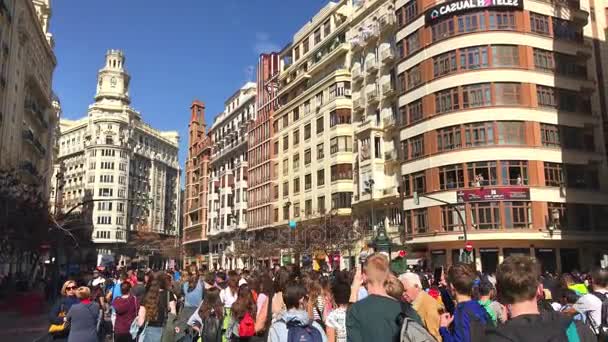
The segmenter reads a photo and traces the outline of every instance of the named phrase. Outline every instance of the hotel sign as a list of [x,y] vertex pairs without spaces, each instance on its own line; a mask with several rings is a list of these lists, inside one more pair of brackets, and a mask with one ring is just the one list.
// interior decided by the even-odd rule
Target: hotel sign
[[523,10],[523,0],[457,0],[443,3],[432,8],[425,13],[425,22],[427,25],[442,19],[459,13],[478,9],[495,8],[516,9]]
[[521,201],[530,200],[530,192],[529,188],[517,187],[511,187],[507,188],[483,188],[457,191],[457,200],[459,203],[466,202],[495,201]]

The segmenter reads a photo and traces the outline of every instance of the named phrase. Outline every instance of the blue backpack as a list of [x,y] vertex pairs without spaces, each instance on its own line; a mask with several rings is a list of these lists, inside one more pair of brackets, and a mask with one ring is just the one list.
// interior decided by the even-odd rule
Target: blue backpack
[[287,342],[322,342],[323,340],[321,333],[311,324],[305,325],[297,321],[290,321],[286,323],[288,331],[288,337]]

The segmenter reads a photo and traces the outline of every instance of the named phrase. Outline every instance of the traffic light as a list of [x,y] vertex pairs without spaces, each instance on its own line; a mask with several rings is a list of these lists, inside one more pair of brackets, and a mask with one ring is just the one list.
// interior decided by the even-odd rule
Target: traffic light
[[420,203],[419,197],[417,192],[415,190],[413,193],[413,200],[415,205],[419,205]]
[[471,242],[467,242],[465,245],[465,248],[466,252],[471,253],[473,250],[473,246]]

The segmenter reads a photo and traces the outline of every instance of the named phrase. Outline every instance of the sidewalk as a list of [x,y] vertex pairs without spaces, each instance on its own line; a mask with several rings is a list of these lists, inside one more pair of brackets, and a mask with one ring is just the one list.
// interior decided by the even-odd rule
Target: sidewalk
[[25,342],[44,341],[49,324],[46,311],[40,314],[26,316],[14,311],[2,311],[0,314],[3,317],[0,320],[0,341],[5,342]]

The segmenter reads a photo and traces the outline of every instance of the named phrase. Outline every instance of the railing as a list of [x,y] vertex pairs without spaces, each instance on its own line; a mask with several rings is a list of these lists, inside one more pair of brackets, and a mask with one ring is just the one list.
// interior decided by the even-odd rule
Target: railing
[[352,69],[351,71],[353,80],[359,79],[362,78],[362,69],[360,64],[358,62]]
[[376,85],[371,84],[373,85],[369,85],[366,89],[366,96],[368,101],[372,101],[377,100],[378,92]]
[[365,66],[366,70],[368,73],[373,72],[378,70],[378,64],[376,60],[375,56],[370,57],[366,58],[365,62]]
[[26,100],[25,105],[25,109],[35,114],[35,115],[40,122],[45,128],[49,126],[45,119],[42,111],[34,101],[30,100]]
[[386,151],[384,155],[385,156],[385,160],[392,161],[396,161],[398,157],[398,154],[396,150],[392,150],[390,151]]
[[22,133],[22,137],[26,140],[33,144],[36,149],[43,155],[46,155],[46,150],[42,144],[35,138],[33,132],[28,129],[24,129]]

